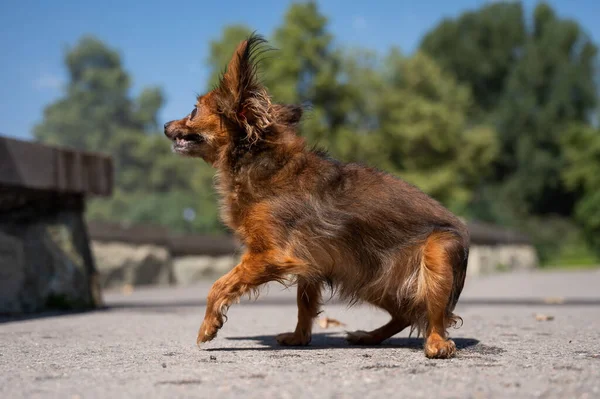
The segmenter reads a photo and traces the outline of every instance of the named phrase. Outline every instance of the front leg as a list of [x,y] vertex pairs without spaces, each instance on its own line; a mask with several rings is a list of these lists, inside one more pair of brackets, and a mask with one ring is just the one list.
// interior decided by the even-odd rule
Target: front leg
[[197,345],[209,341],[216,337],[218,330],[223,326],[226,312],[230,306],[246,293],[270,281],[283,281],[288,274],[301,274],[306,271],[305,266],[302,262],[294,258],[275,251],[256,253],[249,252],[244,255],[240,263],[229,272],[214,283],[208,295],[205,316],[197,337]]
[[321,285],[316,282],[309,281],[303,278],[299,278],[297,296],[298,316],[298,320],[296,328],[294,332],[279,334],[276,339],[280,345],[289,346],[301,346],[308,345],[311,340],[313,320],[317,317],[321,304]]

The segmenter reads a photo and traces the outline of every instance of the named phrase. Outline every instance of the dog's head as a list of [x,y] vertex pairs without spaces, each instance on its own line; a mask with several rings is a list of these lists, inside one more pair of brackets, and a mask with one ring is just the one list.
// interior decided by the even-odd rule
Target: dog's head
[[165,135],[173,141],[173,150],[182,155],[201,158],[214,165],[228,147],[255,144],[262,140],[275,141],[282,135],[290,131],[289,127],[298,123],[302,115],[302,108],[294,105],[273,104],[267,90],[258,80],[257,73],[256,56],[262,53],[261,47],[266,41],[259,36],[253,35],[238,45],[218,85],[211,91],[198,97],[195,106],[189,114],[183,118],[166,123],[164,127]]

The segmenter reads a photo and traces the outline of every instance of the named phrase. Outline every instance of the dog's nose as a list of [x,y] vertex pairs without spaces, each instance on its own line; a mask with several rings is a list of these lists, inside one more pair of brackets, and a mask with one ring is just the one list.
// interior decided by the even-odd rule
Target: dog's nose
[[168,128],[172,122],[173,121],[169,121],[164,124],[164,134],[168,136]]

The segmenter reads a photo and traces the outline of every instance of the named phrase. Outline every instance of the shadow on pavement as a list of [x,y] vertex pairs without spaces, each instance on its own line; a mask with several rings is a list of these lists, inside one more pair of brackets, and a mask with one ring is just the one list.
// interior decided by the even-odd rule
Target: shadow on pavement
[[[341,349],[363,349],[365,348],[378,349],[403,348],[418,351],[423,351],[423,339],[406,337],[391,338],[385,341],[381,345],[365,346],[349,345],[344,336],[340,336],[340,332],[333,332],[329,333],[317,333],[313,334],[311,343],[307,346],[282,346],[277,343],[274,335],[266,335],[239,337],[226,337],[227,340],[240,341],[254,341],[255,343],[264,346],[248,347],[205,348],[206,351],[252,351],[285,350],[310,350],[340,348]],[[452,338],[454,341],[458,350],[465,349],[479,344],[479,340],[472,338]]]

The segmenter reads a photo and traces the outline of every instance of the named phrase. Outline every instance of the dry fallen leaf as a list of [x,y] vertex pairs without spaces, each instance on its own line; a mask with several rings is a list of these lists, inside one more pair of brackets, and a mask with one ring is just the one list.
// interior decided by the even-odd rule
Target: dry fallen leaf
[[321,328],[325,329],[330,327],[334,327],[345,326],[345,324],[337,320],[332,318],[324,317],[319,320],[319,324]]
[[122,293],[125,295],[130,295],[133,293],[134,289],[134,287],[130,284],[125,284],[122,288]]
[[536,314],[535,317],[537,321],[550,321],[554,319],[554,316],[541,314]]

